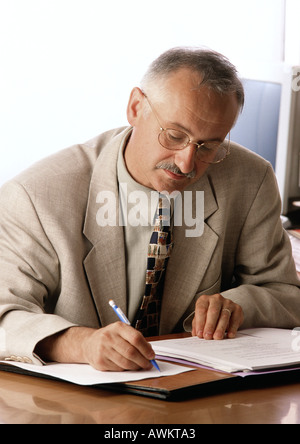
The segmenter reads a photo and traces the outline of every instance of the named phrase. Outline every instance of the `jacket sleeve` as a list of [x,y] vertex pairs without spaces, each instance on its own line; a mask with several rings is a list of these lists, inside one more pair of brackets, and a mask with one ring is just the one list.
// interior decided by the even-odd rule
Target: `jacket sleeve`
[[41,361],[34,353],[35,345],[43,339],[73,326],[73,324],[58,316],[46,314],[46,306],[57,299],[60,285],[60,267],[56,253],[41,225],[37,214],[30,198],[25,189],[16,182],[10,182],[0,189],[0,359],[15,360],[42,365]]
[[223,296],[242,306],[245,316],[243,328],[264,327],[287,328],[294,328],[300,325],[300,293],[299,284],[289,238],[282,225],[280,217],[281,209],[281,202],[275,177],[273,170],[269,167],[257,194],[253,202],[240,235],[235,260],[235,284],[233,288],[222,293]]

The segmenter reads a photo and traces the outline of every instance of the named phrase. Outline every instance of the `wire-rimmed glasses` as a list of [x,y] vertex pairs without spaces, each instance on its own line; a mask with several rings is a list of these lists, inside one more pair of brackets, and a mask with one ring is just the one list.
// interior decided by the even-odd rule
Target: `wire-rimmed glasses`
[[168,128],[164,128],[160,122],[157,113],[147,95],[143,93],[152,111],[155,116],[160,128],[160,132],[158,136],[158,140],[161,145],[168,150],[177,151],[183,150],[190,145],[194,145],[196,149],[197,158],[201,161],[208,164],[217,164],[223,161],[230,153],[230,132],[228,138],[223,141],[209,141],[201,143],[193,142],[188,135],[184,131]]

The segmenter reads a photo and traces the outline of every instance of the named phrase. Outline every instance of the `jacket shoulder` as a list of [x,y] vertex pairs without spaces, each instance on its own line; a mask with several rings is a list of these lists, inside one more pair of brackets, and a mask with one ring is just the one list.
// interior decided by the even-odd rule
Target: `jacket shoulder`
[[259,197],[262,205],[271,205],[272,202],[276,202],[277,208],[281,207],[281,202],[276,177],[271,164],[260,156],[249,150],[233,142],[230,156],[219,164],[211,166],[207,171],[207,175],[209,182],[219,206],[223,208],[228,214],[230,211],[235,218],[237,209],[240,215],[244,212],[245,216],[249,211],[254,201]]
[[91,177],[94,166],[103,150],[113,139],[121,134],[125,128],[118,128],[104,133],[82,144],[77,144],[56,153],[38,162],[14,178],[13,180],[26,188],[30,188],[37,183],[52,182],[57,183],[63,176],[68,177]]
[[12,201],[16,202],[16,205],[26,213],[28,204],[28,197],[40,217],[52,218],[56,217],[62,220],[67,210],[70,214],[69,221],[79,219],[84,216],[88,200],[92,177],[97,164],[102,154],[108,151],[115,139],[118,141],[125,129],[121,129],[109,131],[85,143],[76,145],[61,151],[37,163],[10,181],[3,185],[0,189],[0,205],[1,209],[8,208],[12,209]]
[[222,183],[227,188],[231,188],[238,185],[240,190],[240,191],[245,190],[249,186],[254,189],[262,182],[267,174],[273,177],[276,183],[275,174],[272,165],[266,160],[252,151],[242,146],[232,142],[231,146],[231,150],[230,154],[224,161],[217,165],[213,165],[208,171],[208,175],[216,182]]
[[231,147],[231,152],[228,158],[230,166],[234,167],[238,164],[242,168],[258,169],[258,171],[263,171],[272,165],[265,159],[249,149],[236,143],[232,142]]

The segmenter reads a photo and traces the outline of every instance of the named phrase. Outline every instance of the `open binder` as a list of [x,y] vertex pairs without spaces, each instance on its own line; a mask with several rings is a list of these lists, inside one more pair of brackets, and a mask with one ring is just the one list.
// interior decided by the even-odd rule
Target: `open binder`
[[[182,373],[175,375],[136,381],[132,381],[123,383],[116,383],[89,385],[89,387],[115,391],[165,400],[177,400],[195,395],[201,397],[228,390],[235,389],[238,385],[239,380],[243,379],[238,376],[212,370],[200,368],[186,373]],[[0,371],[5,371],[35,377],[64,382],[69,382],[37,372],[32,372],[9,363],[5,363],[1,362],[0,367]]]
[[[215,395],[226,392],[254,388],[258,388],[281,384],[295,383],[300,381],[300,369],[287,369],[273,373],[268,373],[248,376],[244,378],[238,375],[230,374],[213,370],[201,368],[193,371],[177,375],[123,383],[103,384],[94,385],[89,387],[120,392],[147,397],[170,401],[178,401],[195,397],[203,397]],[[60,379],[42,374],[30,372],[7,363],[7,364],[0,363],[0,370],[29,376],[43,378],[63,382],[67,382]]]
[[157,379],[151,379],[135,382],[130,382],[122,384],[108,385],[104,388],[149,397],[165,400],[174,401],[188,398],[196,396],[199,397],[207,396],[229,390],[233,390],[237,388],[242,379],[241,377],[206,369],[198,369],[194,371],[173,376],[164,377]]

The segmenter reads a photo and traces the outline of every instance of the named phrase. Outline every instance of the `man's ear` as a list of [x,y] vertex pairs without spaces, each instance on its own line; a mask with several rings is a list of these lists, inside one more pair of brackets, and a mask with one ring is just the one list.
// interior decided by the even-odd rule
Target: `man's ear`
[[142,115],[143,103],[144,95],[141,90],[137,87],[135,87],[131,92],[127,108],[127,118],[130,125],[134,127],[141,116]]

